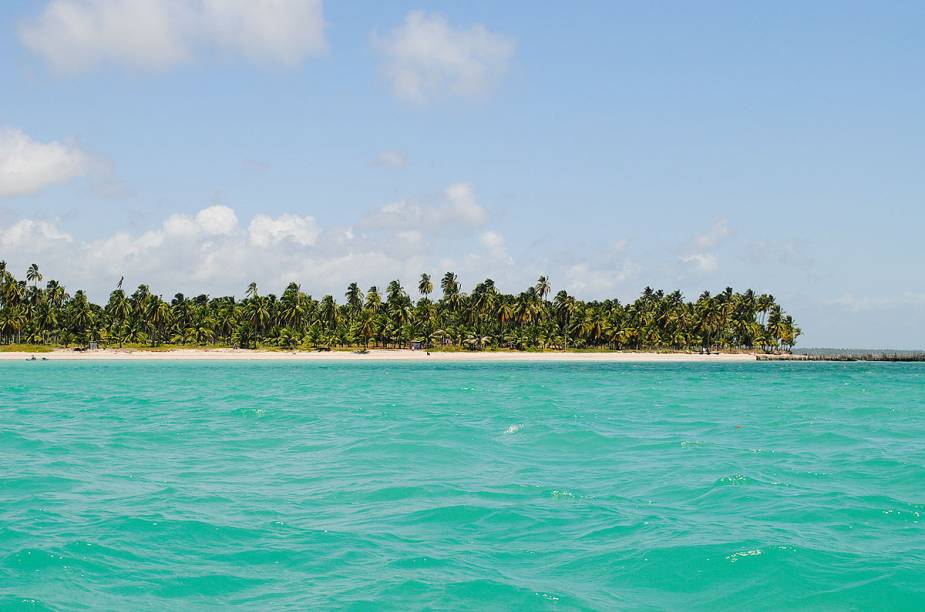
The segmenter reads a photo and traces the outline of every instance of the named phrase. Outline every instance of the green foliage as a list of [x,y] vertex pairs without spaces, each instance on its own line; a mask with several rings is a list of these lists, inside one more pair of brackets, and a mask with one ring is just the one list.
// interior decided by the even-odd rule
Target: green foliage
[[454,273],[448,272],[439,279],[440,299],[430,299],[435,287],[430,275],[422,275],[417,288],[420,298],[415,302],[397,280],[388,283],[384,292],[373,286],[364,293],[355,282],[348,285],[342,305],[331,294],[316,300],[291,282],[279,297],[273,294],[262,295],[255,283],[249,285],[244,298],[176,295],[168,302],[142,284],[129,296],[119,285],[105,305],[93,304],[80,289],[71,296],[56,280],[49,280],[43,289],[38,284],[43,278],[36,264],[29,267],[26,280],[17,280],[0,261],[0,345],[23,346],[86,346],[91,342],[110,347],[145,347],[152,348],[228,346],[285,350],[335,350],[343,348],[408,347],[416,343],[431,350],[474,351],[499,350],[657,350],[790,350],[801,331],[770,295],[726,289],[715,295],[705,292],[694,301],[685,301],[679,291],[668,294],[647,287],[635,301],[624,304],[615,299],[582,301],[561,290],[551,297],[551,283],[545,276],[517,295],[501,293],[488,278],[466,294]]
[[50,352],[54,349],[48,345],[26,344],[8,344],[4,345],[0,345],[0,352],[12,352],[35,353],[43,353]]

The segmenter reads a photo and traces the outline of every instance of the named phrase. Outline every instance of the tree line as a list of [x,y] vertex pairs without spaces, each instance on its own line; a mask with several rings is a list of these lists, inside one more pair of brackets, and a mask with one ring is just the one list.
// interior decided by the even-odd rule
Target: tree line
[[129,345],[185,345],[316,349],[423,346],[475,350],[505,349],[516,350],[570,349],[633,350],[791,350],[801,331],[771,295],[728,288],[714,295],[705,290],[696,300],[686,301],[680,292],[667,293],[647,287],[631,304],[614,299],[583,301],[562,290],[552,296],[549,279],[544,276],[518,294],[502,293],[489,278],[465,293],[454,273],[448,272],[439,279],[440,296],[429,273],[420,275],[416,302],[398,280],[389,282],[383,291],[374,285],[365,291],[351,282],[340,302],[332,294],[316,299],[291,282],[280,295],[262,294],[252,282],[242,298],[174,295],[168,302],[142,284],[129,295],[119,283],[104,305],[92,303],[82,289],[70,294],[57,280],[45,280],[36,264],[30,265],[23,280],[16,279],[0,261],[0,342],[85,347],[92,342],[111,347]]

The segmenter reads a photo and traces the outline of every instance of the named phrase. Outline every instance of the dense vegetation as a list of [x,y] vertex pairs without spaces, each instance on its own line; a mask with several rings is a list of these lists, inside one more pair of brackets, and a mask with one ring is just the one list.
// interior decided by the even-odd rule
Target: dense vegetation
[[397,280],[389,283],[384,292],[373,286],[364,293],[355,282],[348,286],[342,304],[329,294],[316,301],[293,282],[279,295],[262,295],[253,282],[243,298],[175,295],[168,303],[143,284],[129,295],[118,285],[105,305],[93,304],[82,289],[70,295],[60,283],[51,279],[42,287],[43,277],[35,263],[28,269],[25,280],[17,280],[0,261],[0,342],[86,346],[92,341],[104,346],[143,345],[227,345],[246,348],[260,345],[285,348],[402,347],[416,341],[428,346],[468,349],[616,349],[648,350],[753,349],[791,349],[801,331],[770,295],[726,289],[715,295],[705,292],[692,302],[686,302],[678,291],[668,294],[648,288],[632,303],[623,304],[615,299],[585,302],[561,291],[552,296],[548,279],[541,276],[535,285],[516,295],[500,293],[491,279],[478,284],[468,293],[463,292],[455,274],[447,272],[439,282],[441,297],[431,298],[435,288],[430,276],[422,273],[417,289],[421,297],[415,302]]

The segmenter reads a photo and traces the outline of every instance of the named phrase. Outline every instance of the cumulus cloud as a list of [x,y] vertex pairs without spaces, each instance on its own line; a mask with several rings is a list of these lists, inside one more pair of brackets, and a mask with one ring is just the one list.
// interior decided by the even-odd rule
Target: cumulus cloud
[[706,232],[697,236],[694,240],[694,245],[700,249],[708,249],[713,247],[720,243],[725,238],[729,235],[728,219],[720,219]]
[[183,237],[218,236],[234,234],[238,229],[238,220],[234,210],[224,205],[213,205],[201,210],[193,217],[187,215],[177,214],[172,215],[163,222],[163,232],[171,236]]
[[376,165],[389,168],[399,168],[405,166],[407,162],[406,156],[401,151],[393,150],[387,150],[381,152],[376,159]]
[[110,0],[50,0],[39,15],[21,24],[18,33],[23,44],[61,72],[76,73],[88,70],[99,64],[116,64],[144,70],[163,70],[193,58],[199,53],[211,49],[257,61],[292,65],[326,49],[322,0]]
[[101,61],[110,61],[147,69],[161,69],[182,61],[189,56],[186,28],[190,15],[182,3],[152,0],[52,0],[39,16],[21,25],[19,35],[23,44],[61,71],[76,72],[86,69]]
[[504,243],[503,238],[499,233],[492,231],[485,231],[480,236],[480,240],[483,245],[491,249],[503,248]]
[[264,0],[260,2],[253,0],[203,0],[202,29],[205,34],[211,36],[219,46],[239,53],[253,60],[276,62],[287,65],[295,65],[308,56],[323,52],[326,48],[324,33],[324,20],[321,0]]
[[638,266],[630,260],[615,262],[582,262],[576,263],[566,268],[565,273],[566,287],[571,293],[579,295],[606,296],[612,296],[616,290],[620,289],[638,274]]
[[[121,231],[88,240],[78,240],[53,222],[25,218],[0,229],[0,248],[10,251],[7,257],[12,270],[36,260],[46,271],[71,287],[84,287],[100,300],[123,274],[128,283],[148,283],[157,291],[207,292],[214,294],[239,293],[252,279],[276,289],[295,279],[313,290],[342,292],[342,286],[353,280],[371,284],[397,277],[412,282],[422,270],[435,269],[434,251],[450,249],[461,255],[460,273],[476,270],[487,275],[500,264],[484,253],[487,246],[490,256],[503,252],[503,240],[497,232],[482,233],[480,225],[488,216],[476,200],[471,184],[453,184],[431,205],[388,204],[350,227],[322,227],[313,216],[287,213],[276,216],[261,213],[242,221],[231,207],[216,203],[191,214],[170,214],[155,226],[139,231]],[[451,227],[455,233],[448,248],[446,238]]]
[[730,232],[727,219],[719,219],[710,229],[694,238],[686,250],[679,257],[680,261],[691,266],[700,273],[707,273],[715,271],[719,268],[719,259],[713,250],[727,238]]
[[175,236],[181,236],[194,237],[198,236],[200,232],[200,228],[197,222],[192,218],[186,215],[178,214],[174,214],[164,221],[163,226],[164,231],[170,235]]
[[[273,215],[261,213],[245,218],[229,206],[217,203],[190,214],[170,214],[156,224],[133,231],[120,230],[98,236],[72,236],[64,226],[51,220],[22,219],[0,227],[0,247],[11,270],[24,270],[32,261],[39,263],[48,278],[57,278],[71,290],[86,288],[94,299],[104,300],[122,275],[129,288],[144,282],[156,292],[169,295],[175,292],[241,295],[249,282],[254,280],[266,291],[278,292],[293,280],[317,297],[329,292],[339,297],[348,282],[356,281],[365,287],[398,278],[411,288],[422,271],[438,276],[449,269],[457,273],[467,287],[490,276],[506,291],[517,291],[534,283],[537,274],[532,257],[530,267],[518,266],[508,251],[508,241],[499,228],[487,226],[488,216],[476,200],[472,186],[461,182],[449,187],[433,206],[418,205],[410,214],[406,203],[383,207],[390,211],[382,224],[372,228],[368,216],[352,226],[325,226],[312,216],[292,213]],[[635,273],[636,267],[623,255],[624,243],[615,243],[612,249],[583,249],[588,258],[542,265],[542,273],[550,275],[557,288],[562,286],[583,297],[605,297]]]
[[493,32],[480,24],[464,27],[453,27],[444,16],[415,11],[406,14],[404,22],[383,36],[373,35],[372,44],[383,56],[382,71],[396,96],[415,103],[422,103],[448,95],[467,97],[483,96],[493,88],[506,71],[515,51],[515,42],[510,38]]
[[450,209],[452,216],[470,224],[477,225],[485,222],[487,217],[485,209],[479,205],[475,198],[473,187],[468,183],[456,183],[448,187],[446,191],[446,196],[450,204]]
[[72,242],[72,237],[50,222],[41,220],[23,219],[0,231],[0,245],[4,248],[26,248],[40,252],[56,244]]
[[425,205],[402,201],[386,204],[366,216],[362,222],[363,226],[372,229],[409,228],[431,231],[450,230],[455,228],[479,226],[487,221],[487,212],[477,201],[472,185],[468,183],[455,183],[446,188],[442,202],[434,205]]
[[20,130],[9,128],[0,128],[0,197],[18,196],[32,194],[44,188],[89,173],[92,163],[91,158],[77,147],[55,141],[47,142],[37,142]]
[[710,272],[715,271],[718,267],[718,260],[717,256],[711,253],[693,253],[688,255],[682,255],[680,258],[682,262],[692,264],[695,268],[701,272]]
[[226,206],[220,205],[213,205],[202,210],[197,213],[195,220],[200,229],[207,235],[229,235],[234,233],[238,227],[238,221],[234,210]]
[[508,253],[505,245],[505,241],[503,235],[495,231],[489,230],[481,233],[479,237],[480,242],[488,251],[489,256],[497,262],[507,265],[511,265],[513,260]]
[[259,214],[251,222],[249,228],[250,242],[259,247],[265,247],[289,240],[298,245],[306,246],[315,244],[321,232],[314,218],[310,216],[302,216],[287,214],[274,218],[267,215]]

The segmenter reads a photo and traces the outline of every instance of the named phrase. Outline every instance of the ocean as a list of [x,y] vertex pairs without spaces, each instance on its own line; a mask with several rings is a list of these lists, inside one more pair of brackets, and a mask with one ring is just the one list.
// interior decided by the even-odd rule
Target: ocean
[[924,609],[925,592],[925,363],[746,363],[738,364],[526,363],[42,362],[0,363],[0,609],[112,610],[353,608],[358,609]]

